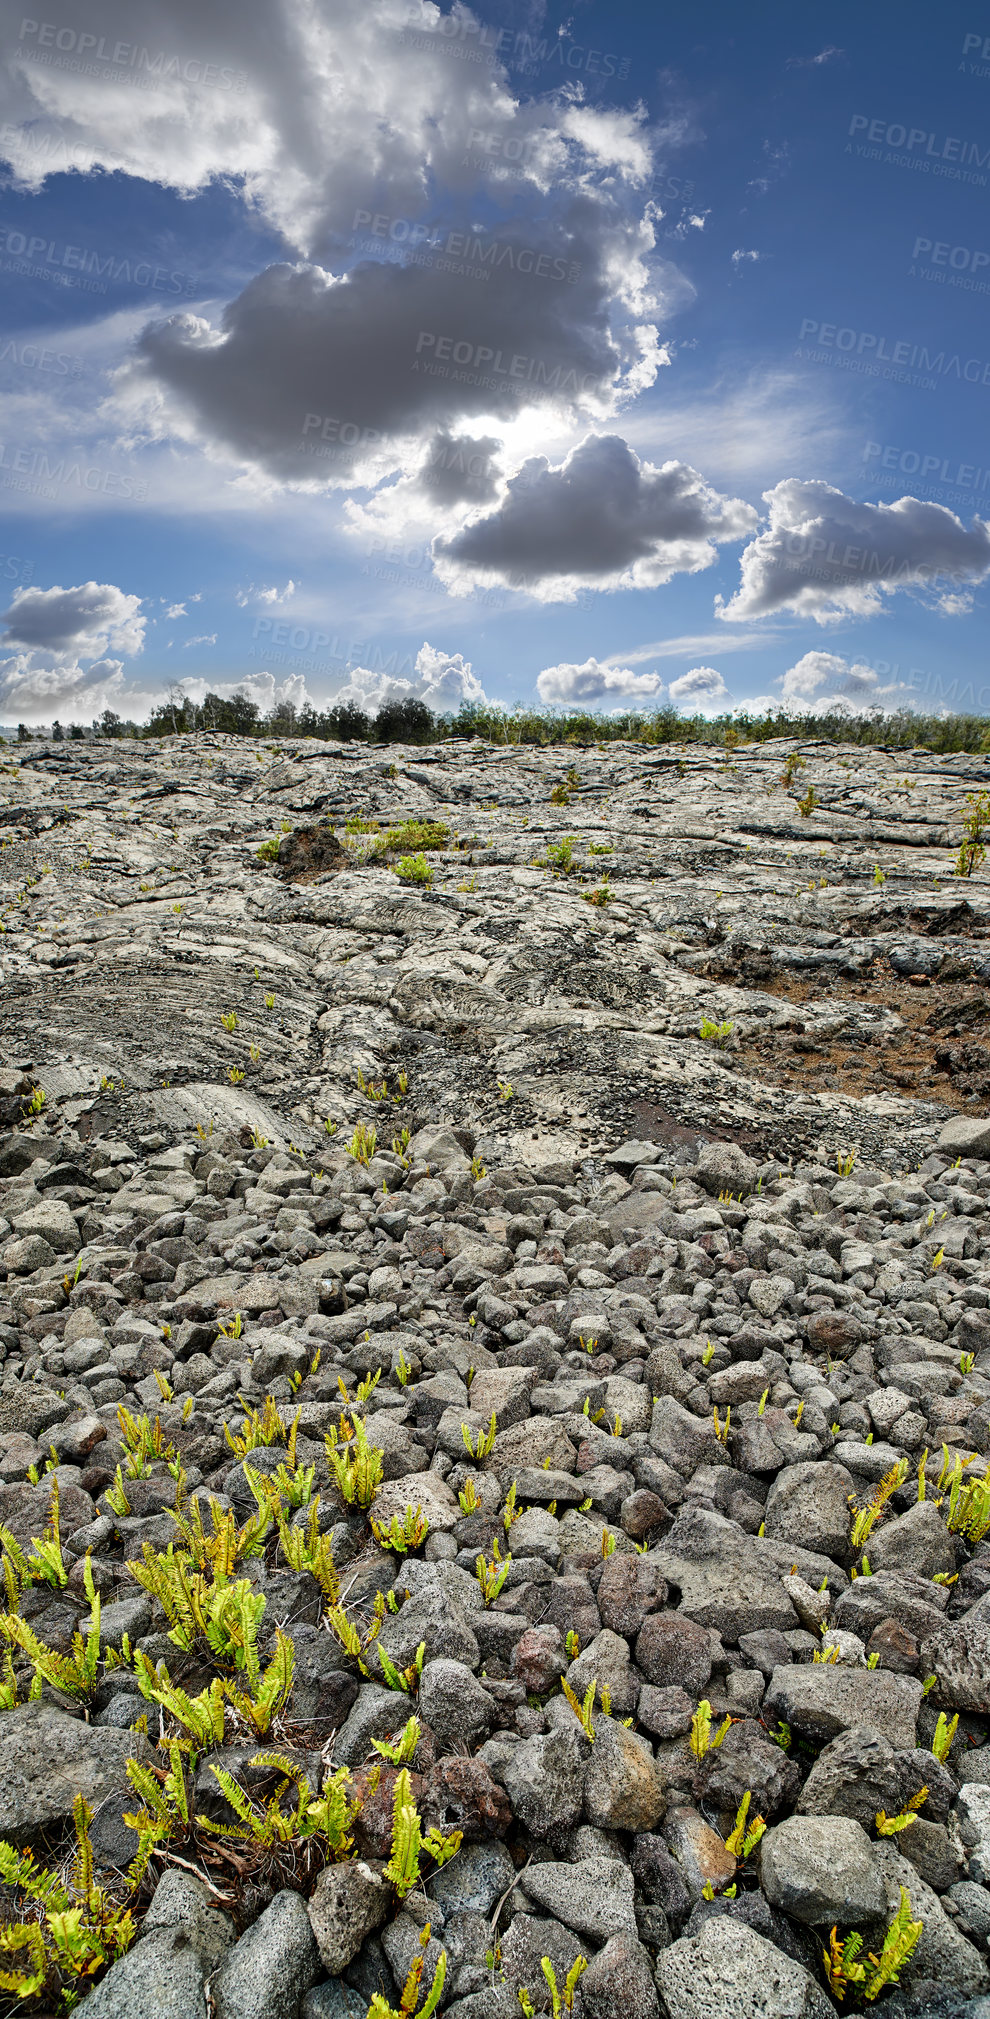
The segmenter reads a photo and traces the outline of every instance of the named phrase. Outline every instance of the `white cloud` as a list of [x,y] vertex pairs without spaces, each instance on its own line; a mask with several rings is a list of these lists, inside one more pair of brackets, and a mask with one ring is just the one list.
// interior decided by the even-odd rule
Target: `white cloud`
[[765,260],[770,256],[757,250],[740,249],[733,250],[731,257],[732,264],[737,271],[744,265],[748,263],[758,263]]
[[[317,257],[333,237],[352,233],[361,207],[416,219],[436,185],[465,188],[477,179],[464,165],[480,147],[494,163],[513,163],[512,188],[550,189],[575,162],[605,169],[615,182],[644,183],[651,156],[642,114],[581,105],[577,93],[562,91],[542,102],[516,100],[501,63],[490,58],[491,30],[485,30],[484,61],[463,61],[482,44],[481,25],[463,5],[444,12],[431,0],[333,0],[321,7],[292,0],[267,0],[263,8],[244,7],[240,0],[168,0],[101,0],[98,49],[64,28],[61,49],[43,48],[37,25],[8,37],[2,106],[8,152],[20,187],[38,189],[47,175],[72,169],[117,171],[190,193],[220,181],[242,182],[247,202],[293,246]],[[118,42],[127,53],[121,65],[107,59]]]
[[126,594],[115,585],[89,582],[72,587],[32,588],[19,590],[1,620],[7,629],[0,645],[13,648],[0,662],[0,711],[31,723],[58,717],[68,722],[87,720],[122,699],[123,661],[110,653],[139,654],[143,648],[146,618],[141,614],[141,598]]
[[710,667],[695,667],[670,683],[670,697],[678,706],[702,712],[718,709],[732,699],[720,672]]
[[820,52],[810,57],[792,57],[787,59],[787,68],[796,68],[822,66],[834,60],[842,58],[845,53],[841,48],[833,45],[826,45]]
[[836,654],[814,650],[806,653],[784,673],[781,683],[781,698],[784,703],[802,705],[813,713],[847,709],[851,713],[892,708],[917,700],[917,688],[901,681],[883,682],[878,671],[861,661],[851,662]]
[[175,620],[187,614],[186,603],[174,603],[167,608],[165,612],[165,619],[168,621]]
[[141,598],[126,594],[114,585],[91,581],[69,588],[25,588],[17,591],[8,609],[0,617],[6,627],[5,644],[20,646],[36,651],[96,658],[111,649],[134,655],[142,650],[146,620],[141,614]]
[[242,694],[257,705],[262,716],[269,714],[277,704],[288,702],[301,709],[308,699],[304,676],[298,674],[286,677],[280,684],[270,672],[262,671],[232,683],[209,681],[201,676],[188,676],[177,682],[176,686],[199,704],[209,692],[226,700]]
[[539,696],[546,704],[570,704],[589,703],[609,697],[628,697],[630,701],[655,700],[663,693],[663,683],[657,674],[638,674],[629,669],[601,664],[593,657],[581,664],[559,664],[541,671],[536,683]]
[[926,593],[949,615],[962,585],[981,583],[990,573],[990,524],[975,517],[969,529],[947,508],[905,496],[892,504],[859,504],[824,482],[791,478],[763,494],[769,508],[769,524],[741,554],[741,586],[727,606],[715,603],[722,617],[736,622],[787,610],[825,625],[845,615],[873,616],[884,607],[884,599],[900,589]]
[[282,589],[277,586],[261,587],[252,584],[244,589],[238,589],[235,593],[235,601],[240,608],[248,607],[253,603],[260,603],[264,605],[275,605],[287,601],[296,594],[297,585],[290,577]]
[[203,645],[216,645],[218,637],[218,633],[196,635],[185,641],[184,650]]
[[0,711],[6,719],[14,718],[28,723],[61,719],[67,722],[88,721],[107,707],[119,705],[123,680],[123,662],[108,657],[84,666],[77,658],[59,658],[40,652],[23,652],[0,659]]
[[350,669],[347,683],[331,697],[333,703],[352,702],[371,714],[388,701],[420,700],[436,714],[456,713],[463,703],[484,703],[487,698],[481,683],[461,654],[448,654],[424,642],[415,660],[415,677],[411,682],[359,667]]
[[497,509],[448,538],[437,537],[432,548],[439,576],[450,584],[499,582],[525,589],[542,601],[571,601],[583,586],[603,589],[656,587],[680,572],[696,573],[717,559],[717,542],[742,538],[758,524],[754,509],[740,500],[721,496],[690,466],[670,461],[659,468],[640,461],[621,436],[591,436],[577,446],[560,466],[552,467],[545,457],[532,457],[509,482]]

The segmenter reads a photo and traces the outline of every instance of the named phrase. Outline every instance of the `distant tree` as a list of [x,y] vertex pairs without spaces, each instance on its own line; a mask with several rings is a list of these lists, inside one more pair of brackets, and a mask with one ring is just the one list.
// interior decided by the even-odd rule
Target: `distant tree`
[[119,737],[122,732],[122,720],[119,715],[109,709],[105,709],[100,718],[93,723],[93,735],[106,738]]
[[326,726],[323,732],[329,739],[345,741],[370,739],[372,726],[369,717],[353,703],[347,703],[333,706],[322,719]]
[[385,703],[376,716],[373,730],[374,740],[381,743],[392,742],[424,744],[432,740],[434,731],[434,718],[423,702],[412,698]]
[[18,742],[25,742],[32,739],[32,735],[30,731],[24,723],[17,724],[17,738]]
[[266,728],[268,733],[285,737],[293,737],[302,733],[299,726],[298,713],[294,703],[289,700],[282,700],[277,703],[267,719]]
[[52,738],[55,742],[64,740],[64,732],[59,721],[55,719],[52,725]]
[[84,740],[84,731],[81,725],[74,723],[70,727],[69,735],[72,740]]
[[239,692],[227,698],[209,691],[197,711],[194,726],[208,730],[247,737],[258,734],[260,713],[258,705]]

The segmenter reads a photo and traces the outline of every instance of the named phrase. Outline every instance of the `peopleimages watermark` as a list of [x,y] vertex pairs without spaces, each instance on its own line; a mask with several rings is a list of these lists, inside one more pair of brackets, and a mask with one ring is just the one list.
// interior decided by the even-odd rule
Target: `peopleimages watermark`
[[59,497],[58,487],[74,487],[80,492],[138,502],[147,498],[148,485],[125,472],[109,470],[68,459],[63,456],[53,457],[45,450],[14,449],[0,442],[0,488],[37,495],[52,501]]
[[[271,618],[255,618],[252,634],[253,641],[245,656],[264,660],[265,666],[287,666],[298,672],[318,673],[357,668],[393,678],[415,678],[414,658],[408,654],[400,659],[397,649],[386,655],[380,646],[366,640],[345,642],[337,636],[316,628],[293,626]],[[324,647],[330,647],[328,655],[320,660],[298,656],[318,651]]]
[[970,293],[990,294],[990,279],[977,278],[982,268],[990,268],[990,251],[934,240],[926,236],[917,236],[914,242],[908,276],[960,289]]
[[522,393],[525,389],[535,387],[575,396],[599,389],[600,379],[595,373],[580,374],[558,362],[551,366],[545,359],[507,352],[452,336],[420,331],[416,343],[416,353],[410,369],[457,382],[472,382],[486,389]]
[[961,181],[985,187],[988,177],[978,172],[990,166],[990,139],[985,143],[948,135],[894,121],[854,114],[850,122],[845,152],[863,159],[878,160],[947,179]]
[[[935,389],[941,379],[990,387],[990,361],[965,357],[962,353],[930,349],[928,345],[905,340],[890,339],[885,335],[805,318],[800,325],[798,354],[812,361],[840,365],[850,370],[920,386],[924,389]],[[816,348],[807,350],[800,347],[813,338]]]
[[34,572],[34,562],[24,557],[0,553],[0,581],[30,582]]
[[864,471],[875,479],[877,487],[888,490],[903,489],[904,479],[911,480],[912,493],[933,502],[942,502],[948,497],[956,509],[964,506],[985,507],[990,503],[990,467],[962,461],[931,452],[868,441],[864,446],[862,457]]
[[21,23],[17,56],[22,61],[149,90],[159,89],[168,84],[184,83],[237,93],[243,92],[247,81],[245,73],[194,57],[184,57],[88,31],[24,18]]
[[200,284],[192,277],[150,261],[97,250],[36,234],[29,235],[0,221],[0,269],[26,277],[44,279],[56,285],[80,288],[87,292],[106,294],[110,285],[132,285],[171,295],[192,295]]
[[90,148],[82,141],[69,142],[63,133],[38,127],[13,125],[8,122],[0,128],[0,158],[10,160],[17,154],[34,155],[47,163],[51,172],[65,172],[73,167],[84,171],[90,163]]
[[310,411],[305,414],[301,430],[301,451],[320,460],[352,460],[362,453],[383,445],[390,439],[383,431],[370,427],[359,427],[356,423],[344,420],[337,416],[326,416]]
[[542,40],[524,31],[482,23],[465,9],[438,16],[434,28],[423,28],[419,6],[411,6],[407,25],[400,28],[397,39],[402,46],[426,52],[441,49],[455,59],[493,67],[498,66],[533,75],[544,69],[556,70],[560,75],[584,75],[604,79],[625,80],[630,75],[631,57],[577,43],[564,33]]
[[964,35],[962,47],[963,60],[958,63],[959,72],[975,77],[986,78],[990,77],[990,36],[982,32],[971,31]]
[[933,589],[950,588],[966,577],[964,571],[941,568],[920,560],[912,560],[872,547],[861,546],[822,534],[784,532],[782,538],[785,558],[783,565],[801,572],[806,579],[842,584],[857,576],[874,582],[911,584],[918,583]]
[[532,246],[523,246],[485,234],[448,230],[435,231],[425,224],[360,208],[355,211],[352,229],[355,233],[365,230],[366,238],[354,240],[358,249],[380,252],[382,248],[396,248],[406,263],[422,264],[438,271],[467,271],[469,275],[488,281],[493,273],[510,272],[575,284],[581,274],[581,264]]
[[27,369],[38,369],[51,372],[59,376],[78,376],[84,371],[84,360],[78,356],[61,352],[31,342],[20,342],[12,339],[0,346],[0,366],[11,364]]

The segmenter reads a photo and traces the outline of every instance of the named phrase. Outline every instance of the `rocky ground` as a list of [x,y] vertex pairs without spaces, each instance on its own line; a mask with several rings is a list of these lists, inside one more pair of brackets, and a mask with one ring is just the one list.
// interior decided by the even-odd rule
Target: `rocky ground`
[[[0,776],[3,1008],[0,1060],[0,1537],[7,1566],[0,1837],[60,1870],[89,1927],[129,1900],[140,1934],[89,1951],[89,2019],[362,2019],[397,2009],[415,1958],[453,2019],[497,2019],[554,2008],[544,1957],[586,2019],[812,2019],[879,2001],[892,2019],[987,2019],[990,2006],[990,1233],[987,878],[952,875],[968,800],[988,779],[983,760],[823,746],[511,751],[461,743],[417,750],[208,738],[14,747]],[[7,1861],[0,1971],[28,1968],[13,1924],[34,1918],[37,1985],[0,2009],[43,2012],[88,1979],[67,1957],[65,1927]],[[71,1866],[72,1802],[89,1801],[100,1907]],[[140,1875],[125,1876],[156,1802],[163,1822]],[[352,1820],[306,1809],[328,1775]],[[407,1862],[410,1804],[433,1848]],[[831,1928],[865,1941],[826,1969]],[[172,1586],[177,1561],[200,1607],[184,1614]],[[406,1766],[381,1755],[409,1721]],[[247,1822],[213,1768],[248,1792]],[[366,1435],[371,1470],[347,1459]]]

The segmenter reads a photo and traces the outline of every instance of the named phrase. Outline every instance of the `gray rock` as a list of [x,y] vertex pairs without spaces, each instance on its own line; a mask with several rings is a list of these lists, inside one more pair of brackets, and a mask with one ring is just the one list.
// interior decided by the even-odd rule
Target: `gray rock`
[[441,1741],[474,1742],[488,1733],[494,1720],[494,1705],[491,1697],[464,1663],[447,1658],[437,1658],[425,1662],[420,1682],[419,1707],[421,1716]]
[[804,1816],[788,1818],[768,1831],[760,1847],[760,1883],[771,1905],[814,1927],[861,1927],[880,1918],[886,1901],[882,1881],[874,1866],[870,1841],[860,1824],[847,1817]]
[[504,1844],[494,1841],[463,1844],[458,1854],[437,1872],[430,1881],[430,1897],[445,1916],[464,1911],[491,1914],[497,1901],[512,1888],[516,1869]]
[[737,1642],[741,1634],[765,1628],[793,1630],[799,1623],[771,1556],[759,1546],[758,1540],[744,1533],[735,1523],[713,1513],[695,1510],[680,1515],[660,1545],[652,1552],[664,1577],[681,1591],[681,1611],[702,1626],[715,1628],[727,1642]]
[[943,1127],[938,1138],[938,1148],[951,1157],[971,1157],[982,1160],[990,1160],[990,1123],[978,1117],[969,1118],[961,1115],[952,1117]]
[[874,1727],[854,1727],[839,1734],[819,1753],[802,1788],[797,1808],[807,1815],[840,1815],[854,1818],[867,1830],[872,1829],[876,1812],[882,1808],[890,1815],[898,1814],[924,1782],[929,1790],[924,1813],[931,1820],[945,1821],[956,1789],[953,1778],[931,1753],[896,1749]]
[[403,1730],[411,1711],[409,1698],[402,1692],[389,1690],[375,1683],[363,1683],[353,1706],[337,1736],[334,1755],[338,1763],[350,1766],[359,1765],[372,1753],[372,1740],[376,1738],[394,1738]]
[[141,1940],[146,1940],[156,1930],[180,1929],[199,1960],[203,1973],[207,1975],[218,1965],[235,1941],[234,1928],[229,1916],[219,1907],[206,1886],[193,1875],[170,1865],[159,1880],[142,1925]]
[[858,1726],[872,1726],[896,1748],[910,1748],[915,1744],[917,1715],[922,1698],[922,1683],[916,1678],[878,1669],[871,1671],[824,1663],[815,1665],[787,1665],[774,1670],[764,1703],[765,1716],[788,1723],[797,1734],[823,1746],[840,1732]]
[[611,1936],[580,1979],[581,2019],[628,2019],[634,2013],[637,2019],[660,2019],[660,2007],[648,1953],[636,1936],[623,1931]]
[[0,1835],[20,1845],[34,1844],[44,1832],[63,1827],[70,1821],[73,1801],[80,1791],[95,1807],[116,1791],[133,1793],[126,1775],[126,1762],[130,1757],[149,1764],[154,1756],[146,1740],[134,1732],[94,1727],[46,1703],[36,1702],[17,1707],[3,1714],[4,1773],[0,1782]]
[[367,1936],[382,1925],[392,1907],[390,1890],[381,1874],[360,1858],[324,1867],[307,1904],[308,1914],[323,1966],[331,1976],[339,1975],[357,1953]]
[[160,1927],[139,1939],[127,1953],[117,1961],[80,2007],[88,2019],[146,2019],[153,2013],[156,2019],[208,2019],[203,1964],[182,1925]]
[[501,1771],[492,1769],[504,1787],[517,1819],[536,1837],[551,1839],[573,1826],[581,1816],[584,1794],[585,1764],[576,1726],[574,1734],[561,1730],[533,1737],[514,1747]]
[[279,1893],[209,1978],[214,2019],[297,2019],[301,1998],[319,1976],[321,1961],[304,1900],[298,1893],[286,1890]]
[[697,1936],[682,1939],[661,1952],[656,1965],[656,1982],[671,2019],[834,2019],[834,2006],[809,1973],[775,1946],[742,1923],[728,1917],[709,1918]]
[[363,1994],[338,1978],[330,1978],[315,1986],[305,1993],[299,2010],[299,2019],[367,2019],[368,2000]]
[[502,1968],[506,1985],[514,1995],[522,1988],[528,1988],[537,2011],[550,2010],[550,1996],[541,1965],[543,1956],[548,1956],[555,1972],[558,1986],[563,1987],[568,1972],[579,1956],[587,1953],[587,1944],[555,1920],[517,1912],[502,1940]]
[[820,1551],[840,1563],[847,1559],[852,1514],[847,1500],[853,1489],[853,1479],[845,1468],[826,1461],[807,1462],[783,1467],[777,1474],[767,1496],[765,1522],[766,1536]]
[[666,1808],[666,1788],[662,1772],[653,1757],[647,1741],[610,1717],[596,1716],[595,1723],[596,1736],[584,1777],[584,1812],[588,1822],[603,1830],[622,1828],[634,1832],[653,1830]]
[[589,1937],[596,1944],[607,1942],[610,1936],[621,1932],[632,1936],[636,1934],[633,1875],[629,1867],[615,1858],[592,1857],[573,1864],[530,1864],[521,1880],[524,1891],[537,1907],[552,1915],[577,1934]]
[[899,1518],[881,1523],[870,1537],[867,1547],[871,1569],[875,1571],[912,1572],[929,1580],[939,1573],[952,1573],[956,1566],[955,1544],[934,1501],[927,1499],[918,1503]]
[[972,1879],[986,1885],[990,1877],[990,1786],[977,1783],[967,1783],[960,1790],[956,1805],[962,1839],[969,1848],[969,1869]]

